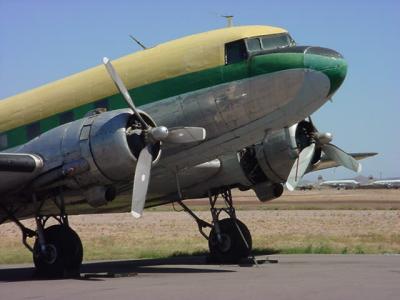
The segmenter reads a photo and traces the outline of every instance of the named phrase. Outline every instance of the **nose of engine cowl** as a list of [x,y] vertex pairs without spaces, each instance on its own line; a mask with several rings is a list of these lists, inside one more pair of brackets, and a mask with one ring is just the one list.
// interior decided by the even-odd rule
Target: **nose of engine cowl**
[[330,89],[328,97],[332,96],[341,85],[346,77],[347,71],[347,64],[342,55],[339,53],[331,49],[319,47],[308,47],[304,53],[304,64],[307,68],[322,72],[329,78],[330,82]]

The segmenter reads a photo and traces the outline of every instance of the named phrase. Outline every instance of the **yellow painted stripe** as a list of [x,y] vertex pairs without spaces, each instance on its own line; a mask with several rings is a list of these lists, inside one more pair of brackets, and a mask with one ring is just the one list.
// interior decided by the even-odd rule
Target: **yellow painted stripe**
[[[115,67],[129,89],[135,88],[162,80],[218,66],[224,64],[224,43],[248,37],[281,33],[287,31],[280,28],[265,26],[241,26],[221,29],[189,36],[165,43],[152,48],[134,53],[113,61]],[[98,66],[62,79],[0,101],[0,132],[2,132],[40,120],[50,116],[116,94],[117,90],[106,72],[103,65]]]

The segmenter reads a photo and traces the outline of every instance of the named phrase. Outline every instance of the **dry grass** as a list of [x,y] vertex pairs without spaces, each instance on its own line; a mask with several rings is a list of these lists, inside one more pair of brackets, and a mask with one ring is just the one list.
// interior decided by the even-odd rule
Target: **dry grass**
[[[337,190],[335,189],[314,189],[310,191],[295,191],[293,192],[285,191],[281,197],[272,201],[264,203],[260,203],[252,190],[243,192],[237,191],[233,191],[236,207],[247,210],[271,210],[282,209],[286,210],[291,209],[300,210],[309,209],[313,210],[317,209],[326,210],[330,209],[337,210],[377,210],[400,209],[400,190],[374,189]],[[197,207],[202,210],[208,210],[208,200],[190,200],[188,203]],[[159,206],[156,210],[165,209]]]
[[[238,212],[238,217],[247,224],[253,235],[254,246],[260,253],[270,249],[284,253],[400,253],[400,210],[247,210]],[[141,220],[135,220],[128,214],[119,214],[74,216],[70,217],[71,226],[80,234],[85,250],[85,260],[115,259],[153,257],[163,257],[173,255],[177,253],[191,253],[207,251],[207,243],[198,232],[195,222],[186,213],[148,211]],[[0,264],[31,262],[31,254],[20,244],[20,234],[18,228],[12,224],[5,224],[0,227],[1,240],[0,245]],[[201,211],[199,215],[209,220],[209,212]]]
[[[291,193],[285,192],[281,198],[267,203],[260,203],[251,191],[241,193],[234,191],[235,204],[239,208],[238,217],[247,224],[253,236],[253,244],[258,253],[269,251],[287,253],[400,253],[400,190],[326,190],[298,191]],[[136,221],[128,214],[88,215],[70,217],[71,226],[80,234],[85,249],[84,260],[117,259],[172,256],[177,253],[188,254],[207,251],[207,241],[198,233],[196,223],[186,213],[173,211],[170,205],[147,210],[143,218]],[[31,254],[21,245],[21,235],[18,228],[13,224],[2,224],[0,228],[0,264],[31,262]],[[208,202],[203,200],[192,200],[187,203],[197,208],[201,217],[209,220],[210,216]],[[33,221],[24,221],[33,229]]]

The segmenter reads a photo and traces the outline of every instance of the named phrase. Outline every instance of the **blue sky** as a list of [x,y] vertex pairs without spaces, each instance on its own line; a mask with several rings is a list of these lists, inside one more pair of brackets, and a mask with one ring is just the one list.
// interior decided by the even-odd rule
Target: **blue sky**
[[[234,14],[234,25],[266,24],[287,28],[298,44],[317,45],[332,48],[342,53],[349,64],[348,75],[343,85],[334,98],[333,103],[328,103],[312,116],[320,131],[331,131],[334,135],[334,143],[348,152],[369,151],[379,152],[379,156],[364,161],[362,174],[387,177],[400,176],[400,136],[398,132],[400,113],[399,71],[400,47],[400,2],[394,0],[370,1],[308,1],[213,1],[209,0],[195,1],[100,1],[0,0],[0,99],[69,75],[100,63],[103,56],[114,58],[139,50],[127,35],[132,34],[149,46],[186,35],[226,26],[219,14]],[[318,173],[327,178],[343,178],[355,175],[341,168]],[[313,173],[307,177],[313,180],[319,174]]]

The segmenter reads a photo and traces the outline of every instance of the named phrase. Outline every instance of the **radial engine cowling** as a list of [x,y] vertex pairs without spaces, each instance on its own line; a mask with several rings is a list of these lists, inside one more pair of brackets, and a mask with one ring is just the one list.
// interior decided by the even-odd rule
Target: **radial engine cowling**
[[[143,137],[133,131],[128,134],[127,130],[135,120],[135,117],[129,113],[117,114],[111,112],[99,115],[90,127],[90,147],[93,159],[101,172],[108,178],[113,181],[119,181],[128,179],[133,177],[134,169],[132,166],[135,164],[140,151],[144,146]],[[150,117],[142,113],[142,115],[150,124],[154,124]],[[158,144],[158,149],[155,149],[154,157],[157,159],[160,153]]]
[[[132,180],[138,155],[144,146],[144,137],[136,130],[131,130],[132,125],[136,123],[136,117],[127,109],[122,109],[89,116],[55,128],[43,134],[20,148],[18,152],[36,153],[42,157],[45,162],[43,173],[36,181],[36,186],[43,187],[49,184],[54,185],[58,182],[72,189],[85,189],[96,186],[108,186],[116,182]],[[153,145],[153,161],[157,160],[160,155],[160,143]],[[154,124],[150,117],[144,113],[140,112],[147,122]]]
[[[288,128],[285,128],[268,133],[261,144],[256,145],[256,158],[261,169],[269,180],[276,183],[280,183],[285,182],[297,157],[299,152],[310,144],[312,140],[313,126],[309,121],[304,120]],[[321,152],[319,149],[314,155],[311,164],[317,163],[321,157]]]
[[[145,145],[143,136],[137,131],[131,130],[131,126],[137,121],[135,117],[130,111],[125,110],[121,111],[114,111],[105,113],[98,115],[91,119],[86,119],[79,136],[79,140],[82,157],[90,163],[91,175],[99,175],[94,177],[111,182],[123,181],[132,179],[134,174],[134,165],[136,165],[137,159],[141,150]],[[153,157],[155,161],[160,157],[160,146],[159,143],[153,146]],[[141,113],[142,117],[151,124],[155,124],[148,115]],[[84,176],[83,181],[91,180],[91,176]]]

